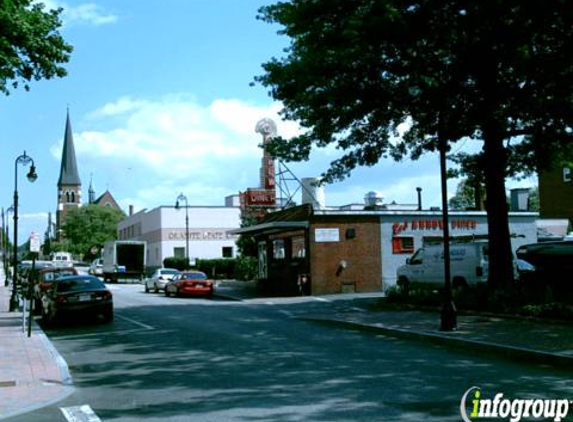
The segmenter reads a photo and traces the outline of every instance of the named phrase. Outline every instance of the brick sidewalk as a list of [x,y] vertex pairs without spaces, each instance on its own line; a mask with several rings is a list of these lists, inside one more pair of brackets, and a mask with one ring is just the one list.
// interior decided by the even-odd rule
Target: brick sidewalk
[[22,311],[9,312],[9,302],[12,288],[4,286],[5,275],[3,268],[0,263],[0,415],[0,419],[6,418],[38,409],[65,398],[73,392],[70,377],[65,363],[40,328],[34,322],[30,338],[23,326]]

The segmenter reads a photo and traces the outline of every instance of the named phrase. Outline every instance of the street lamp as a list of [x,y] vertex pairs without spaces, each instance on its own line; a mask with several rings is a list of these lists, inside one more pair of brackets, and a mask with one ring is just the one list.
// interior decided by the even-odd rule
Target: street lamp
[[180,201],[184,201],[185,203],[185,208],[186,214],[185,218],[186,230],[186,250],[185,254],[186,258],[186,266],[189,266],[189,229],[188,206],[188,201],[186,196],[181,193],[177,198],[176,200],[175,209],[179,210],[180,208]]
[[14,166],[15,182],[13,208],[14,206],[13,220],[14,218],[14,229],[13,252],[13,281],[12,292],[10,300],[10,312],[14,311],[18,308],[17,289],[18,284],[17,280],[18,274],[17,275],[18,255],[18,199],[17,176],[17,165],[21,163],[24,167],[30,165],[30,169],[27,175],[28,180],[31,182],[35,182],[37,178],[36,170],[33,159],[27,155],[24,150],[24,153],[16,158]]
[[[3,215],[6,219],[5,222],[5,226],[3,226],[3,231],[5,227],[5,231],[2,235],[4,238],[4,242],[3,261],[5,272],[5,280],[4,284],[6,288],[9,284],[9,277],[8,260],[9,238],[9,223],[8,214],[13,212],[13,207],[12,205],[6,209]],[[4,223],[4,218],[3,221]]]

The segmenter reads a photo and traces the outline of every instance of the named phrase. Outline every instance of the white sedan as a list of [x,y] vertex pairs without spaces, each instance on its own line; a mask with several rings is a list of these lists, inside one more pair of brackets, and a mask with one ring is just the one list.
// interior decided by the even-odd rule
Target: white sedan
[[164,290],[166,285],[173,277],[175,275],[179,273],[179,271],[175,269],[169,268],[160,268],[155,271],[151,277],[144,280],[145,293],[147,293],[151,290],[157,293],[160,290]]

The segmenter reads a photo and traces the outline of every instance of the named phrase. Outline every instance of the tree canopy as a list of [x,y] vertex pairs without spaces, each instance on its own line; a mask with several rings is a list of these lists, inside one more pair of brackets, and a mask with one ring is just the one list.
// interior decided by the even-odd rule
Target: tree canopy
[[[415,159],[428,151],[445,148],[461,139],[482,141],[491,258],[490,283],[512,282],[513,274],[505,188],[505,178],[510,162],[521,163],[523,172],[550,165],[571,144],[573,116],[573,49],[573,9],[567,1],[530,2],[495,0],[438,1],[366,0],[290,0],[259,9],[259,19],[282,26],[281,32],[292,40],[285,57],[272,59],[263,65],[265,73],[254,80],[270,89],[270,95],[284,104],[283,117],[300,123],[306,132],[289,140],[275,139],[268,147],[274,155],[289,160],[307,160],[312,148],[333,145],[343,152],[324,173],[326,182],[344,178],[358,165],[373,166],[381,159],[390,157],[399,160],[408,155]],[[398,137],[398,127],[406,128],[402,137]]]
[[70,209],[66,216],[65,223],[62,228],[65,241],[65,247],[68,251],[77,256],[83,256],[85,260],[93,258],[91,251],[92,247],[100,248],[107,241],[117,239],[117,224],[125,218],[123,212],[114,208],[91,204],[77,208]]
[[68,62],[73,48],[63,40],[57,29],[61,26],[60,14],[62,9],[44,11],[45,7],[43,3],[30,0],[0,0],[0,93],[9,94],[11,88],[17,88],[22,82],[25,89],[29,90],[29,82],[33,80],[48,79],[65,76],[68,72],[60,65]]

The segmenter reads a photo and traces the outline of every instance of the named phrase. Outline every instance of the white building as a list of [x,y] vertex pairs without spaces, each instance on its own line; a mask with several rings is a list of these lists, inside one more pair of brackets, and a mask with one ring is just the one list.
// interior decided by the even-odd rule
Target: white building
[[145,209],[137,213],[133,213],[124,220],[118,224],[118,240],[142,240],[147,242],[147,267],[161,267],[166,257],[186,257],[186,236],[187,232],[186,217],[188,215],[189,255],[191,262],[196,259],[234,258],[237,253],[236,241],[239,236],[227,234],[228,230],[240,228],[240,211],[239,207],[215,206],[196,206],[182,207],[178,209],[172,206],[160,206],[149,211]]

